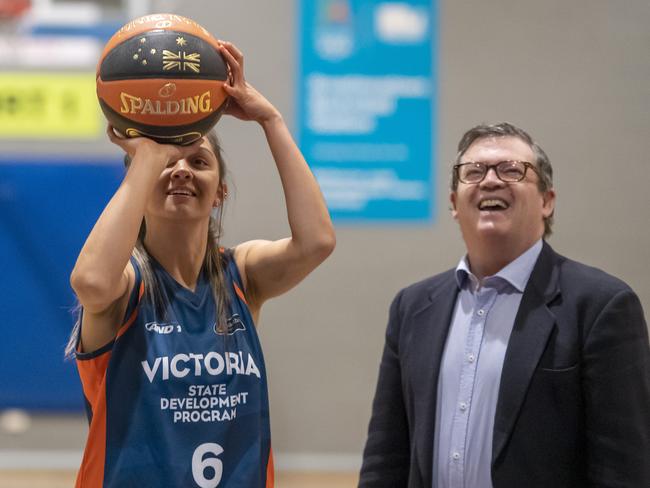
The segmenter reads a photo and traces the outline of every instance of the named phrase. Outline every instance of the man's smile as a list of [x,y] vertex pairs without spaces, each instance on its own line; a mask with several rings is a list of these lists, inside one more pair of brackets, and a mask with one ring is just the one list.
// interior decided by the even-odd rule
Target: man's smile
[[491,197],[493,198],[485,198],[480,200],[478,205],[478,209],[482,211],[501,211],[509,208],[510,204],[506,201],[504,199]]

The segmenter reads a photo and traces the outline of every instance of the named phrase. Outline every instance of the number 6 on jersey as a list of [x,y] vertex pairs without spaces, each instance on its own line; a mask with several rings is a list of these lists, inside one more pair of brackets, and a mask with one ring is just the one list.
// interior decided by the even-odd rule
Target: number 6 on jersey
[[[219,484],[221,480],[223,469],[223,462],[216,457],[225,451],[219,444],[213,443],[205,443],[200,445],[196,448],[192,457],[192,473],[195,481],[200,488],[216,488]],[[211,468],[214,472],[213,477],[206,477],[206,469]],[[205,456],[209,454],[214,456]],[[210,473],[208,470],[208,476]]]

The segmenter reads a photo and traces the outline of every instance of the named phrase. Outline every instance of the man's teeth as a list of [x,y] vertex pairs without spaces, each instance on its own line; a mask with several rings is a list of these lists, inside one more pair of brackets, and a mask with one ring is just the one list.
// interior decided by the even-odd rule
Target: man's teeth
[[480,210],[491,208],[505,209],[509,207],[508,206],[507,203],[502,200],[498,199],[487,199],[489,200],[484,200],[480,202],[479,207]]
[[180,195],[191,196],[192,194],[192,193],[188,191],[177,190],[175,191],[170,192],[171,195]]

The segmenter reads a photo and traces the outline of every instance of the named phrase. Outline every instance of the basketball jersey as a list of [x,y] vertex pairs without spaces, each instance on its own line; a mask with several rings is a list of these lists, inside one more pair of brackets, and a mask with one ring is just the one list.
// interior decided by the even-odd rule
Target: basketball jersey
[[261,347],[242,289],[242,281],[230,250],[222,254],[229,300],[227,331],[217,327],[213,294],[207,276],[202,272],[194,292],[182,287],[152,258],[152,269],[167,299],[165,315],[161,317],[146,298],[139,268],[133,259],[136,283],[128,305],[124,323],[119,330],[115,340],[93,353],[77,353],[77,363],[82,383],[90,425],[88,440],[76,484],[77,488],[132,487],[268,488],[273,486],[273,472],[266,373]]

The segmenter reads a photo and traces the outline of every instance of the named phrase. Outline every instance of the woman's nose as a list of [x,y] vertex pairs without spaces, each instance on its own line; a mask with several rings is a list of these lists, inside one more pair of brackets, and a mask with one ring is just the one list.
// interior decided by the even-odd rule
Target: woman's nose
[[184,158],[175,163],[172,169],[171,177],[177,179],[186,179],[191,177],[192,175],[188,162]]

